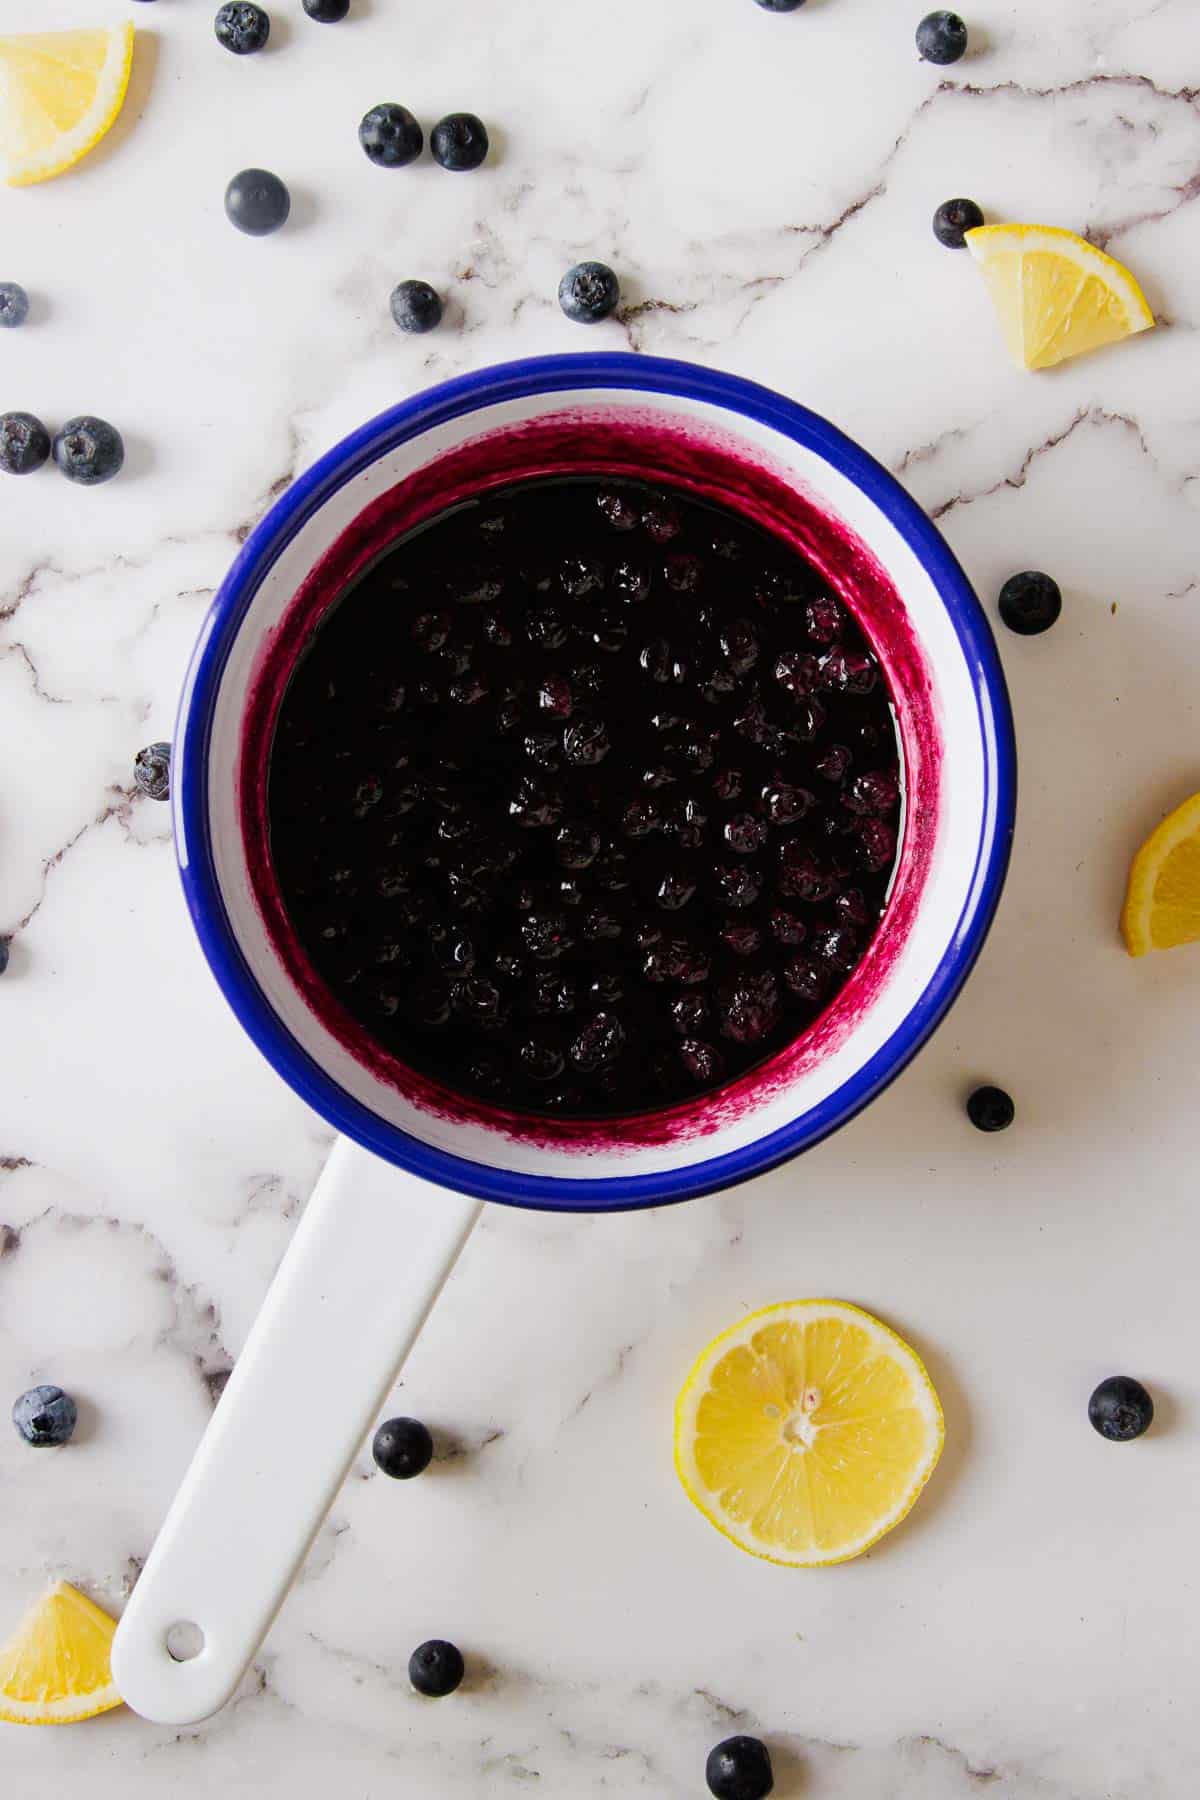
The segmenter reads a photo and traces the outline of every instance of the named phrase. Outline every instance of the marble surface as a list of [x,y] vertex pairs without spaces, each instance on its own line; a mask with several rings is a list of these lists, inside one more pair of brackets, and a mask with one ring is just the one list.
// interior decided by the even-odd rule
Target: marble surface
[[[110,415],[127,434],[128,468],[112,487],[85,493],[46,473],[0,490],[0,929],[15,934],[0,1007],[0,1397],[54,1379],[81,1397],[81,1427],[69,1450],[35,1455],[0,1427],[0,1626],[60,1573],[120,1609],[331,1141],[243,1039],[204,969],[177,892],[165,809],[131,793],[132,751],[169,731],[188,648],[239,538],[300,467],[368,414],[435,379],[511,355],[585,347],[553,300],[560,269],[585,253],[616,264],[628,303],[585,344],[679,354],[763,379],[825,411],[896,470],[939,522],[987,600],[1015,567],[1049,568],[1067,594],[1062,624],[1044,640],[1003,639],[1022,747],[1023,792],[1014,869],[995,931],[967,992],[929,1050],[865,1116],[803,1161],[733,1193],[631,1220],[489,1213],[408,1366],[396,1402],[438,1426],[439,1461],[422,1481],[398,1488],[361,1459],[239,1698],[202,1727],[159,1729],[123,1712],[65,1732],[0,1728],[0,1785],[15,1796],[291,1795],[701,1795],[706,1749],[734,1728],[766,1737],[788,1800],[1174,1800],[1200,1780],[1194,1585],[1200,1398],[1195,1351],[1195,1033],[1200,955],[1128,962],[1113,929],[1129,851],[1165,808],[1197,787],[1195,672],[1199,650],[1200,23],[1191,0],[977,0],[970,58],[947,72],[919,65],[898,0],[820,0],[781,18],[744,1],[466,1],[454,8],[354,0],[352,21],[322,29],[279,0],[269,52],[239,63],[211,40],[211,0],[127,6],[140,31],[131,104],[111,140],[71,177],[0,197],[0,270],[34,295],[29,327],[0,337],[0,406]],[[947,1454],[911,1522],[861,1562],[789,1574],[736,1554],[684,1503],[670,1467],[670,1403],[692,1354],[741,1310],[804,1292],[840,1294],[881,1312],[926,1354],[948,1414]],[[1163,328],[1045,377],[1008,368],[973,264],[934,243],[928,216],[957,192],[1004,216],[1082,228],[1136,268]],[[354,142],[357,117],[384,96],[432,119],[467,106],[494,125],[495,157],[478,176],[369,168]],[[224,181],[246,163],[277,167],[296,195],[288,230],[267,243],[237,238],[221,216]],[[1160,1424],[1133,1448],[1102,1444],[1083,1413],[1092,1383],[1122,1369],[1154,1387]],[[420,1702],[403,1673],[413,1643],[437,1633],[465,1646],[472,1678],[452,1702]],[[449,295],[447,326],[426,341],[401,338],[386,313],[394,280],[429,277]],[[961,1096],[981,1076],[1012,1087],[1019,1122],[994,1141],[965,1124]],[[120,15],[122,0],[39,0],[47,24]]]

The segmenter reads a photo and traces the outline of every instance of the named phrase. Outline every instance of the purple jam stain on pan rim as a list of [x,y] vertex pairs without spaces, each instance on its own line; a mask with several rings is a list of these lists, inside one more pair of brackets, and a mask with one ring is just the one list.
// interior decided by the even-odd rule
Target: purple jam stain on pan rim
[[[877,997],[907,942],[931,868],[940,785],[941,745],[927,663],[895,584],[856,534],[792,477],[775,472],[764,455],[751,459],[743,441],[648,409],[588,407],[494,430],[456,446],[401,480],[353,519],[306,577],[259,651],[246,702],[237,774],[243,847],[252,895],[273,949],[290,980],[323,1027],[361,1066],[420,1110],[452,1123],[473,1125],[546,1148],[581,1152],[652,1147],[706,1136],[757,1108],[838,1049]],[[897,714],[906,790],[905,822],[893,886],[883,917],[847,983],[804,1033],[739,1079],[696,1099],[657,1111],[601,1119],[536,1117],[467,1097],[418,1072],[382,1047],[343,1007],[307,958],[284,904],[270,850],[267,776],[275,723],[292,671],[326,611],[400,537],[440,512],[517,481],[570,473],[634,479],[679,488],[740,515],[792,547],[813,566],[855,616],[882,667]]]

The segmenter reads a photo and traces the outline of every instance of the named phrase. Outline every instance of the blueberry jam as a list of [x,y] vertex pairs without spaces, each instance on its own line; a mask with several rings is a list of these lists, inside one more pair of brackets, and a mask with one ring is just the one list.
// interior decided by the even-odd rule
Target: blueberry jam
[[801,1035],[847,982],[882,915],[896,858],[902,780],[893,711],[879,666],[858,624],[795,550],[738,515],[678,491],[583,475],[525,481],[446,511],[392,545],[323,619],[284,696],[271,749],[268,794],[271,852],[283,900],[307,956],[329,989],[369,1035],[408,1066],[458,1092],[529,1113],[599,1118],[661,1109],[730,1082]]

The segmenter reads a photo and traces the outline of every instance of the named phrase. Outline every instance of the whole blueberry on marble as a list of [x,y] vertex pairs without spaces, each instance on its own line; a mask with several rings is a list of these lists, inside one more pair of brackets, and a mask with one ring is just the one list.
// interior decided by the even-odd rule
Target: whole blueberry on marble
[[119,473],[124,461],[124,444],[120,433],[112,424],[96,416],[82,415],[69,420],[53,438],[52,449],[56,465],[67,478],[80,485],[97,485],[109,481]]
[[137,788],[151,799],[165,801],[169,798],[171,746],[169,742],[158,741],[140,749],[136,754],[134,762],[134,777]]
[[968,39],[967,27],[959,15],[949,10],[939,10],[930,13],[921,20],[916,30],[916,45],[921,59],[939,65],[947,65],[958,61],[966,51]]
[[420,1693],[428,1697],[445,1697],[456,1690],[464,1678],[465,1666],[462,1654],[454,1644],[444,1640],[429,1640],[418,1647],[411,1655],[409,1663],[409,1676],[412,1686]]
[[978,1130],[989,1133],[1007,1129],[1015,1119],[1015,1106],[1010,1094],[995,1086],[985,1085],[974,1090],[967,1099],[967,1111],[970,1121]]
[[715,1800],[764,1800],[772,1791],[774,1784],[772,1767],[768,1749],[760,1740],[746,1735],[738,1735],[722,1741],[709,1754],[706,1765],[706,1782]]
[[372,1447],[375,1462],[382,1472],[395,1479],[410,1479],[420,1474],[428,1467],[433,1455],[433,1440],[428,1428],[416,1419],[398,1417],[385,1421],[376,1431]]
[[368,159],[380,167],[395,168],[406,166],[420,156],[424,143],[424,134],[419,122],[409,109],[396,103],[386,102],[372,107],[363,117],[358,128],[359,141]]
[[1119,1442],[1131,1441],[1145,1433],[1154,1418],[1154,1404],[1151,1396],[1141,1382],[1129,1377],[1114,1376],[1099,1384],[1089,1400],[1088,1415],[1093,1428],[1108,1441]]
[[588,324],[598,322],[609,316],[619,303],[620,291],[618,279],[611,268],[599,261],[586,261],[573,266],[563,276],[559,284],[558,297],[563,312],[571,321]]
[[938,207],[933,217],[933,233],[940,243],[947,248],[958,249],[966,247],[965,232],[983,226],[984,215],[977,203],[968,198],[954,198],[943,203]]
[[241,171],[231,179],[226,189],[224,202],[227,218],[240,231],[251,236],[266,236],[279,229],[286,221],[290,212],[290,194],[284,182],[272,172],[257,168],[250,168]]
[[17,475],[26,474],[40,468],[50,455],[51,441],[45,426],[33,415],[20,411],[0,414],[0,471]]
[[487,156],[489,148],[488,132],[480,119],[474,114],[464,112],[446,115],[434,127],[430,136],[430,145],[433,156],[440,166],[451,171],[470,171],[481,165]]
[[267,43],[270,31],[270,20],[267,13],[249,0],[229,0],[217,10],[214,22],[214,31],[219,43],[235,55],[247,55],[261,50]]
[[1001,618],[1008,628],[1019,635],[1038,635],[1053,626],[1061,614],[1062,598],[1058,584],[1047,574],[1037,571],[1025,571],[1014,575],[1005,582],[999,595],[998,608]]
[[35,1447],[52,1447],[66,1444],[73,1435],[77,1421],[77,1409],[74,1400],[58,1386],[39,1385],[20,1395],[13,1405],[12,1418],[18,1432],[27,1443]]
[[349,0],[302,0],[303,8],[309,18],[322,23],[339,22],[345,18],[349,10]]
[[390,307],[393,318],[398,327],[405,332],[423,334],[433,329],[441,322],[443,309],[439,295],[429,283],[417,278],[400,282],[393,290],[390,299]]
[[0,328],[12,329],[21,325],[27,320],[29,309],[29,300],[27,292],[19,283],[4,280],[0,285]]
[[757,4],[763,9],[778,13],[783,13],[795,10],[804,4],[804,0],[757,0]]
[[0,937],[0,975],[4,974],[8,968],[10,957],[10,939],[6,937]]

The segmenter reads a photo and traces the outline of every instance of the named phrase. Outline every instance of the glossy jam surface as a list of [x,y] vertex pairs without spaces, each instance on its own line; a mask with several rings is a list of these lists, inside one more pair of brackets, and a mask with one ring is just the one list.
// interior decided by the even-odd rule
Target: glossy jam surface
[[267,799],[272,859],[284,905],[305,953],[336,999],[386,1051],[452,1090],[529,1113],[597,1118],[664,1108],[722,1086],[803,1034],[848,979],[880,918],[895,861],[901,784],[896,734],[885,681],[858,626],[797,551],[735,514],[679,492],[616,479],[529,480],[442,514],[391,547],[323,619],[283,698],[271,753]]

